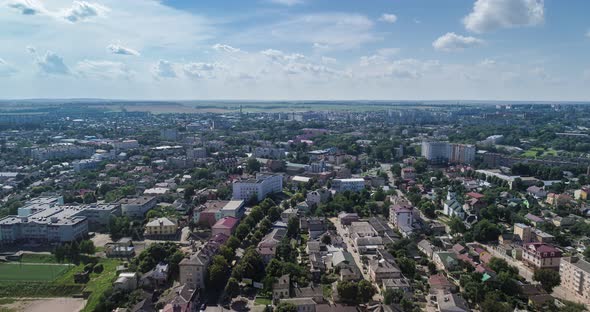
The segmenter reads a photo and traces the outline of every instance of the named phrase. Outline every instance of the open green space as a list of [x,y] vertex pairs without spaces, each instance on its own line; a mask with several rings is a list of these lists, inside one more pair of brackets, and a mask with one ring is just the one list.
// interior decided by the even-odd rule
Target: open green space
[[50,254],[38,254],[26,253],[22,255],[21,260],[20,262],[25,263],[58,263],[58,262],[54,255]]
[[0,266],[0,280],[5,281],[51,281],[55,279],[72,267],[65,265],[42,264],[12,263],[2,263]]
[[552,156],[557,156],[557,152],[556,150],[551,148],[547,149],[542,148],[538,147],[534,147],[536,148],[531,148],[525,151],[522,155],[524,157],[533,158],[537,157]]
[[255,304],[258,305],[264,305],[264,306],[272,304],[272,300],[270,298],[262,297],[256,297],[255,300]]

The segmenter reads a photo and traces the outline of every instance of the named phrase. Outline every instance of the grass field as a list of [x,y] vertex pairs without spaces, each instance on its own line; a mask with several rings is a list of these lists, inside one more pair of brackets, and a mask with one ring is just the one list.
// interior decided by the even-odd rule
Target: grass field
[[54,255],[50,254],[36,254],[27,253],[23,254],[20,262],[25,263],[38,263],[36,264],[45,263],[58,263],[58,262]]
[[545,156],[557,156],[557,151],[553,149],[533,148],[531,148],[523,153],[522,156],[530,158],[542,157]]
[[55,279],[71,268],[69,265],[57,265],[35,264],[2,263],[4,264],[0,264],[0,280],[5,281],[51,281]]

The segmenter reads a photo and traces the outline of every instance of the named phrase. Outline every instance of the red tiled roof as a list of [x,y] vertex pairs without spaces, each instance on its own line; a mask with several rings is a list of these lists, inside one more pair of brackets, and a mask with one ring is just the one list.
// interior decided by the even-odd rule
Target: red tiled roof
[[226,217],[225,217],[217,221],[213,227],[216,228],[222,227],[223,228],[230,228],[230,229],[235,227],[239,221],[238,219],[230,216]]
[[473,198],[480,199],[484,197],[484,195],[479,193],[474,192],[470,192],[465,195],[472,197]]

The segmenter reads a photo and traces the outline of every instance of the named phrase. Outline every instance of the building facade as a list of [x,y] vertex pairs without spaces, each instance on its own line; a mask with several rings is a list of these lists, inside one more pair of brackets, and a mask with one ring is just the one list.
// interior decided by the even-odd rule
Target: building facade
[[568,290],[570,293],[574,294],[577,299],[587,305],[590,305],[590,263],[577,257],[565,257],[561,259],[560,266],[561,286]]
[[283,177],[280,175],[257,174],[255,179],[239,180],[234,182],[232,186],[233,190],[232,195],[232,199],[237,200],[250,200],[254,196],[256,196],[257,200],[261,201],[269,194],[282,191],[283,187]]

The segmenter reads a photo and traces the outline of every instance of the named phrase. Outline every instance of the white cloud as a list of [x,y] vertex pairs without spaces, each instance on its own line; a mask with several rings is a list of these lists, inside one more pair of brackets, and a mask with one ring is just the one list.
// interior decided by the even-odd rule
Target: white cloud
[[124,64],[120,62],[105,61],[101,60],[97,61],[89,60],[83,60],[85,61],[78,62],[75,68],[75,72],[81,76],[87,78],[110,79],[132,79],[132,71]]
[[45,74],[56,75],[66,75],[70,74],[70,70],[68,66],[64,62],[63,58],[59,55],[51,51],[47,51],[45,55],[37,58],[35,62],[39,69],[41,73]]
[[177,76],[176,70],[171,62],[164,60],[159,60],[152,68],[152,72],[155,77],[158,78],[176,78]]
[[0,57],[0,77],[3,77],[10,76],[17,72],[17,70]]
[[458,35],[452,32],[450,32],[436,39],[432,44],[435,49],[439,51],[451,52],[452,51],[461,51],[465,49],[482,45],[484,41],[475,37]]
[[535,26],[544,23],[544,0],[476,0],[473,7],[473,11],[462,20],[467,30],[478,33],[488,32],[503,28],[510,28],[526,26]]
[[267,0],[270,2],[276,4],[288,6],[292,6],[303,3],[303,0]]
[[111,44],[107,46],[107,51],[113,54],[139,56],[140,54],[138,51],[118,44]]
[[272,42],[276,44],[305,44],[312,45],[317,49],[323,49],[342,50],[356,48],[364,44],[380,40],[381,38],[374,33],[374,23],[364,15],[344,13],[323,13],[321,14],[315,14],[297,15],[273,24],[255,27],[249,30],[239,33],[232,41],[251,45],[254,44],[268,44],[268,42]]
[[398,19],[396,15],[395,14],[391,14],[386,13],[382,14],[378,21],[389,23],[395,23],[397,20]]
[[338,63],[337,59],[330,57],[322,56],[321,59],[321,63],[329,65],[336,64]]
[[368,56],[362,56],[360,59],[360,66],[367,66],[377,64],[381,64],[388,63],[392,57],[399,53],[400,49],[398,48],[384,48],[377,50],[375,54]]
[[6,5],[10,8],[14,9],[24,15],[31,15],[44,14],[46,11],[42,3],[41,3],[36,0],[15,0],[11,1],[8,1]]
[[61,15],[66,20],[73,23],[90,19],[90,18],[102,16],[110,10],[106,7],[96,3],[92,3],[84,1],[74,1],[72,7],[62,10]]
[[223,69],[223,65],[216,63],[204,63],[200,62],[196,63],[192,63],[184,64],[183,69],[185,75],[191,78],[199,79],[206,78],[215,78],[215,71]]
[[238,48],[233,47],[229,45],[223,44],[216,44],[212,46],[212,48],[218,51],[221,51],[231,53],[240,52],[240,49]]
[[285,62],[299,60],[303,59],[306,57],[304,55],[295,53],[291,54],[288,54],[283,52],[279,50],[269,49],[265,50],[260,52],[260,53],[274,61],[279,62]]

